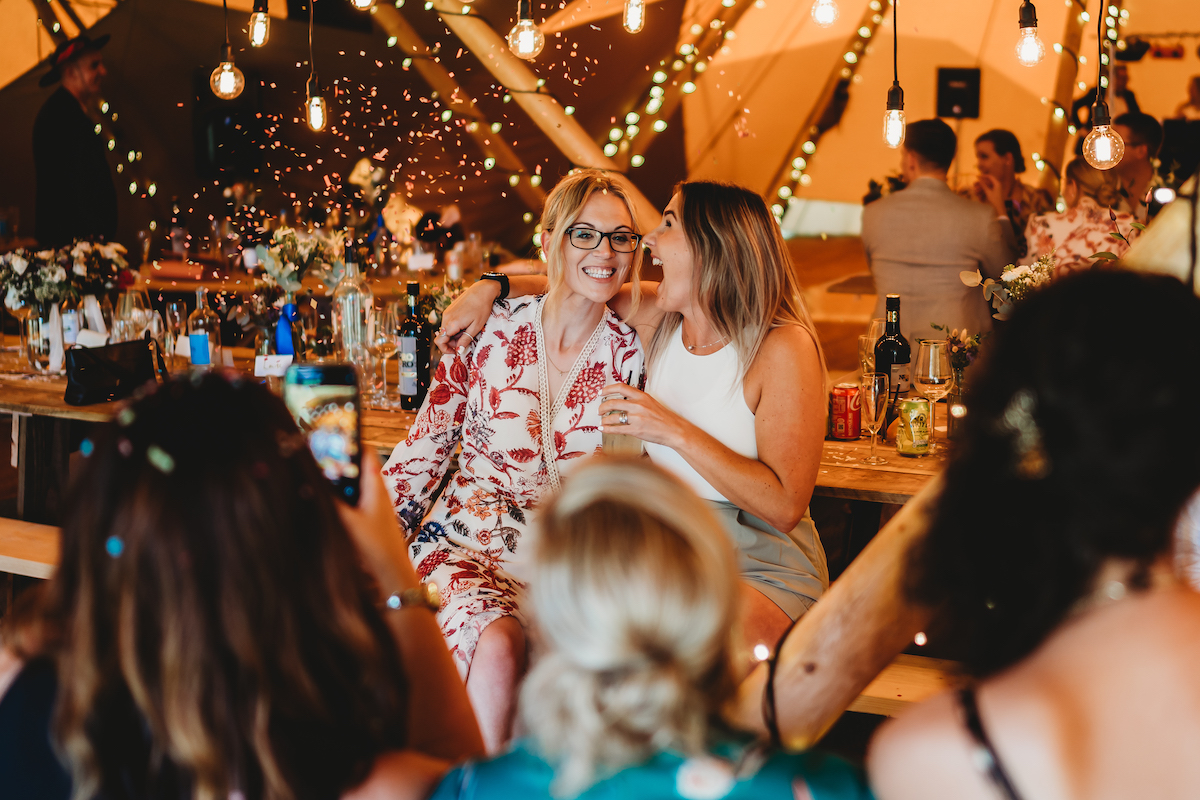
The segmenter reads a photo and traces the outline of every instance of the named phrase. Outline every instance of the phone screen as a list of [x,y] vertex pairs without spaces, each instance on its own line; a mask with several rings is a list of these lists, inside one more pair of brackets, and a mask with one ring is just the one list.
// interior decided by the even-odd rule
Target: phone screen
[[359,434],[360,426],[360,405],[354,368],[344,365],[297,365],[289,368],[285,381],[284,399],[298,426],[307,439],[311,452],[326,478],[330,480],[339,496],[355,506],[358,500],[361,457]]

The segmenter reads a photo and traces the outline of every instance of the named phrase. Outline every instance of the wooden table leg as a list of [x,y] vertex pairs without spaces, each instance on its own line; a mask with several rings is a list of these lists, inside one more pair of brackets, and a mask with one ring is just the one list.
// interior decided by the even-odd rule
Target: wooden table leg
[[20,415],[18,419],[18,481],[17,514],[20,519],[47,524],[59,524],[69,475],[70,420],[49,417]]

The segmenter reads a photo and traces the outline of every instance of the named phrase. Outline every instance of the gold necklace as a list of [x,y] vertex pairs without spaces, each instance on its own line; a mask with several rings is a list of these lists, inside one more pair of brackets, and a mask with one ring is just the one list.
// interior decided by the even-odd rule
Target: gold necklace
[[[693,352],[697,349],[705,349],[722,343],[726,341],[728,337],[722,336],[720,339],[706,344],[694,345],[689,345],[684,341],[685,348],[690,352]],[[681,341],[682,339],[682,327],[681,329]]]

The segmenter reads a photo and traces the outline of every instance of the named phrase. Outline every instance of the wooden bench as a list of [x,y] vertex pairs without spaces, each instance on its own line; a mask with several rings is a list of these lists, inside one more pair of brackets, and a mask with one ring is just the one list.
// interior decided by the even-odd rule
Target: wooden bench
[[0,518],[0,573],[46,579],[52,575],[59,561],[60,546],[59,541],[60,533],[57,527],[7,518]]
[[957,681],[955,675],[956,662],[920,656],[901,654],[879,674],[853,702],[847,710],[886,716],[894,716],[910,704],[921,702],[931,696],[954,686]]

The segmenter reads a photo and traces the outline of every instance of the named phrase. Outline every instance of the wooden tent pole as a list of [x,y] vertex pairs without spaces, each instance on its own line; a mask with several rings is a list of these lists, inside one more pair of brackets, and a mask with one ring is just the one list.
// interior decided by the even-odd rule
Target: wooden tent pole
[[[923,630],[932,617],[931,610],[909,603],[903,589],[909,550],[927,531],[942,482],[940,477],[933,479],[891,519],[790,633],[779,655],[775,683],[777,719],[783,744],[790,750],[806,749],[816,743],[875,677]],[[768,667],[764,662],[746,679],[727,715],[734,724],[749,730],[766,731],[761,711]]]
[[[1079,70],[1078,55],[1081,46],[1084,24],[1079,11],[1073,8],[1068,11],[1061,44],[1063,49],[1059,62],[1052,105],[1050,109],[1044,152],[1049,168],[1043,170],[1039,186],[1057,196],[1060,189],[1060,177],[1065,166],[1063,159],[1069,137],[1070,111],[1075,84]],[[1064,109],[1064,116],[1060,118],[1055,113],[1058,108]]]
[[[577,121],[566,113],[556,100],[548,93],[540,91],[536,76],[524,63],[510,52],[503,39],[478,15],[460,13],[462,6],[452,9],[446,0],[433,0],[432,6],[444,23],[506,89],[533,121],[570,162],[578,166],[592,167],[620,172],[617,165],[608,158]],[[660,210],[646,198],[633,182],[623,179],[643,228],[654,227],[660,216]]]
[[489,123],[479,111],[476,102],[451,76],[442,64],[431,59],[427,45],[398,9],[386,3],[377,6],[373,19],[388,35],[396,37],[397,43],[406,54],[413,56],[413,66],[431,88],[436,91],[446,107],[454,110],[453,105],[471,110],[465,115],[473,118],[463,126],[465,131],[473,138],[485,156],[495,158],[497,166],[503,170],[516,173],[525,173],[525,177],[516,185],[515,191],[535,214],[540,214],[546,194],[539,186],[533,186],[528,179],[530,173],[502,136],[491,132]]
[[[581,26],[608,17],[622,14],[624,10],[624,0],[573,0],[544,21],[539,27],[545,35],[548,35]],[[646,0],[647,5],[660,0]]]

